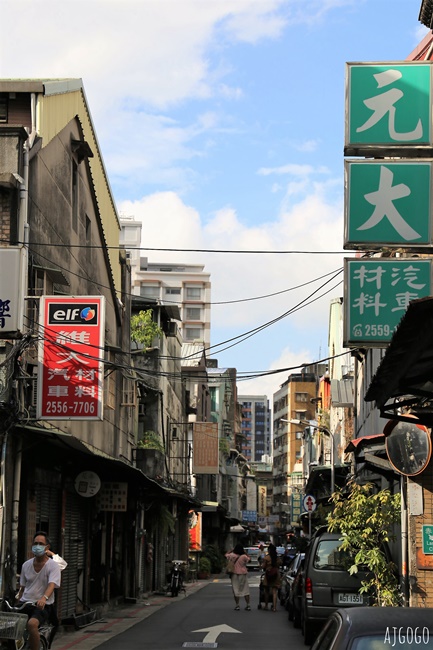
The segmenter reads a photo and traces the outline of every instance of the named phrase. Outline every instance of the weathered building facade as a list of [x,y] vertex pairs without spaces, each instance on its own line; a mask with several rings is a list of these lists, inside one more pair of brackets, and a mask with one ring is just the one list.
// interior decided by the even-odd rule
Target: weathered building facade
[[[15,593],[16,572],[29,556],[33,533],[42,529],[50,535],[53,549],[68,560],[59,595],[59,613],[62,619],[91,617],[99,604],[125,597],[134,598],[144,590],[165,585],[165,564],[170,552],[188,557],[188,490],[180,491],[147,475],[136,466],[135,455],[138,438],[137,380],[130,348],[130,323],[131,301],[130,268],[124,250],[119,248],[120,224],[81,80],[0,81],[1,124],[0,129],[0,288],[0,383],[1,505],[3,520],[0,548],[1,594]],[[40,320],[40,301],[43,296],[60,297],[66,304],[71,297],[95,296],[103,301],[105,318],[101,347],[89,347],[88,356],[101,362],[104,370],[100,378],[101,418],[38,417],[38,388],[41,384],[40,351],[50,334]],[[170,409],[171,417],[164,426],[173,432],[172,421],[184,421],[181,391],[168,388],[162,402],[161,423]],[[167,474],[174,473],[187,485],[184,452],[171,440],[166,442]],[[161,503],[176,521],[176,534],[171,539],[159,514]],[[17,266],[19,281],[12,294],[6,281],[11,259]],[[73,342],[64,333],[56,342],[65,357],[73,355]],[[65,388],[52,388],[53,409],[62,410]],[[157,564],[153,559],[154,540],[161,548]],[[173,339],[164,339],[168,349]]]

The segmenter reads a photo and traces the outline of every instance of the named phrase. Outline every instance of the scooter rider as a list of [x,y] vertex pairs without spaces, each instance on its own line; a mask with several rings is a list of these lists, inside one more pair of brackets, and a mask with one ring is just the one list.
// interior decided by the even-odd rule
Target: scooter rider
[[54,600],[54,590],[60,586],[61,580],[61,570],[59,564],[47,556],[46,552],[50,545],[50,540],[45,532],[39,531],[34,535],[32,550],[34,557],[23,563],[20,578],[20,589],[15,599],[22,604],[29,601],[35,602],[35,605],[26,605],[22,611],[29,616],[27,626],[29,634],[29,650],[39,650],[40,642],[39,625],[50,620],[52,607]]

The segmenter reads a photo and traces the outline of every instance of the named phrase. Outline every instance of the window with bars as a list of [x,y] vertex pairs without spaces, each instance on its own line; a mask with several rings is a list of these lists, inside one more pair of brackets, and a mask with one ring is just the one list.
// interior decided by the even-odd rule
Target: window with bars
[[187,299],[193,299],[200,300],[201,298],[201,288],[197,287],[187,287],[186,290],[186,295]]
[[187,307],[186,310],[186,319],[189,320],[201,320],[201,310],[202,309],[198,308]]
[[[106,408],[115,409],[116,404],[115,379],[115,371],[111,367],[107,374],[104,378],[104,405]],[[107,355],[108,366],[111,366],[111,363],[114,363],[114,354],[108,351]]]
[[123,377],[122,390],[122,397],[121,406],[135,406],[136,402],[136,396],[135,383],[132,379],[127,377]]
[[7,123],[8,121],[8,101],[7,97],[0,97],[0,123]]
[[159,286],[154,286],[145,284],[141,284],[140,289],[140,294],[142,297],[146,297],[159,298],[160,293],[160,289]]
[[185,328],[185,337],[187,341],[195,340],[197,339],[201,339],[202,337],[202,330],[203,329],[199,328],[187,327],[189,328]]

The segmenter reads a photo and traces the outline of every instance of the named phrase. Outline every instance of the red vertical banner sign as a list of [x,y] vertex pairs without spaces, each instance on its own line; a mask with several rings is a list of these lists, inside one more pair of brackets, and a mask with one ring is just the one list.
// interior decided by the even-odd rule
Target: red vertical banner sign
[[105,320],[105,298],[101,296],[82,296],[76,297],[42,296],[40,306],[40,335],[38,381],[37,419],[48,420],[103,420],[103,367]]
[[202,551],[202,512],[189,511],[189,526],[190,530],[189,549],[191,551]]

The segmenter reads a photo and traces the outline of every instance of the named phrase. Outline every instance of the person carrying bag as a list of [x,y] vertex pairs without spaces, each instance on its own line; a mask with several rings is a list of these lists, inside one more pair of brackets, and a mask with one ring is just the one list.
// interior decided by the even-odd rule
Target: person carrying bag
[[237,544],[233,550],[233,551],[226,554],[227,563],[226,572],[231,577],[232,588],[235,601],[235,611],[240,611],[239,598],[244,596],[246,603],[246,610],[251,612],[250,601],[250,596],[247,573],[247,564],[250,560],[241,544]]

